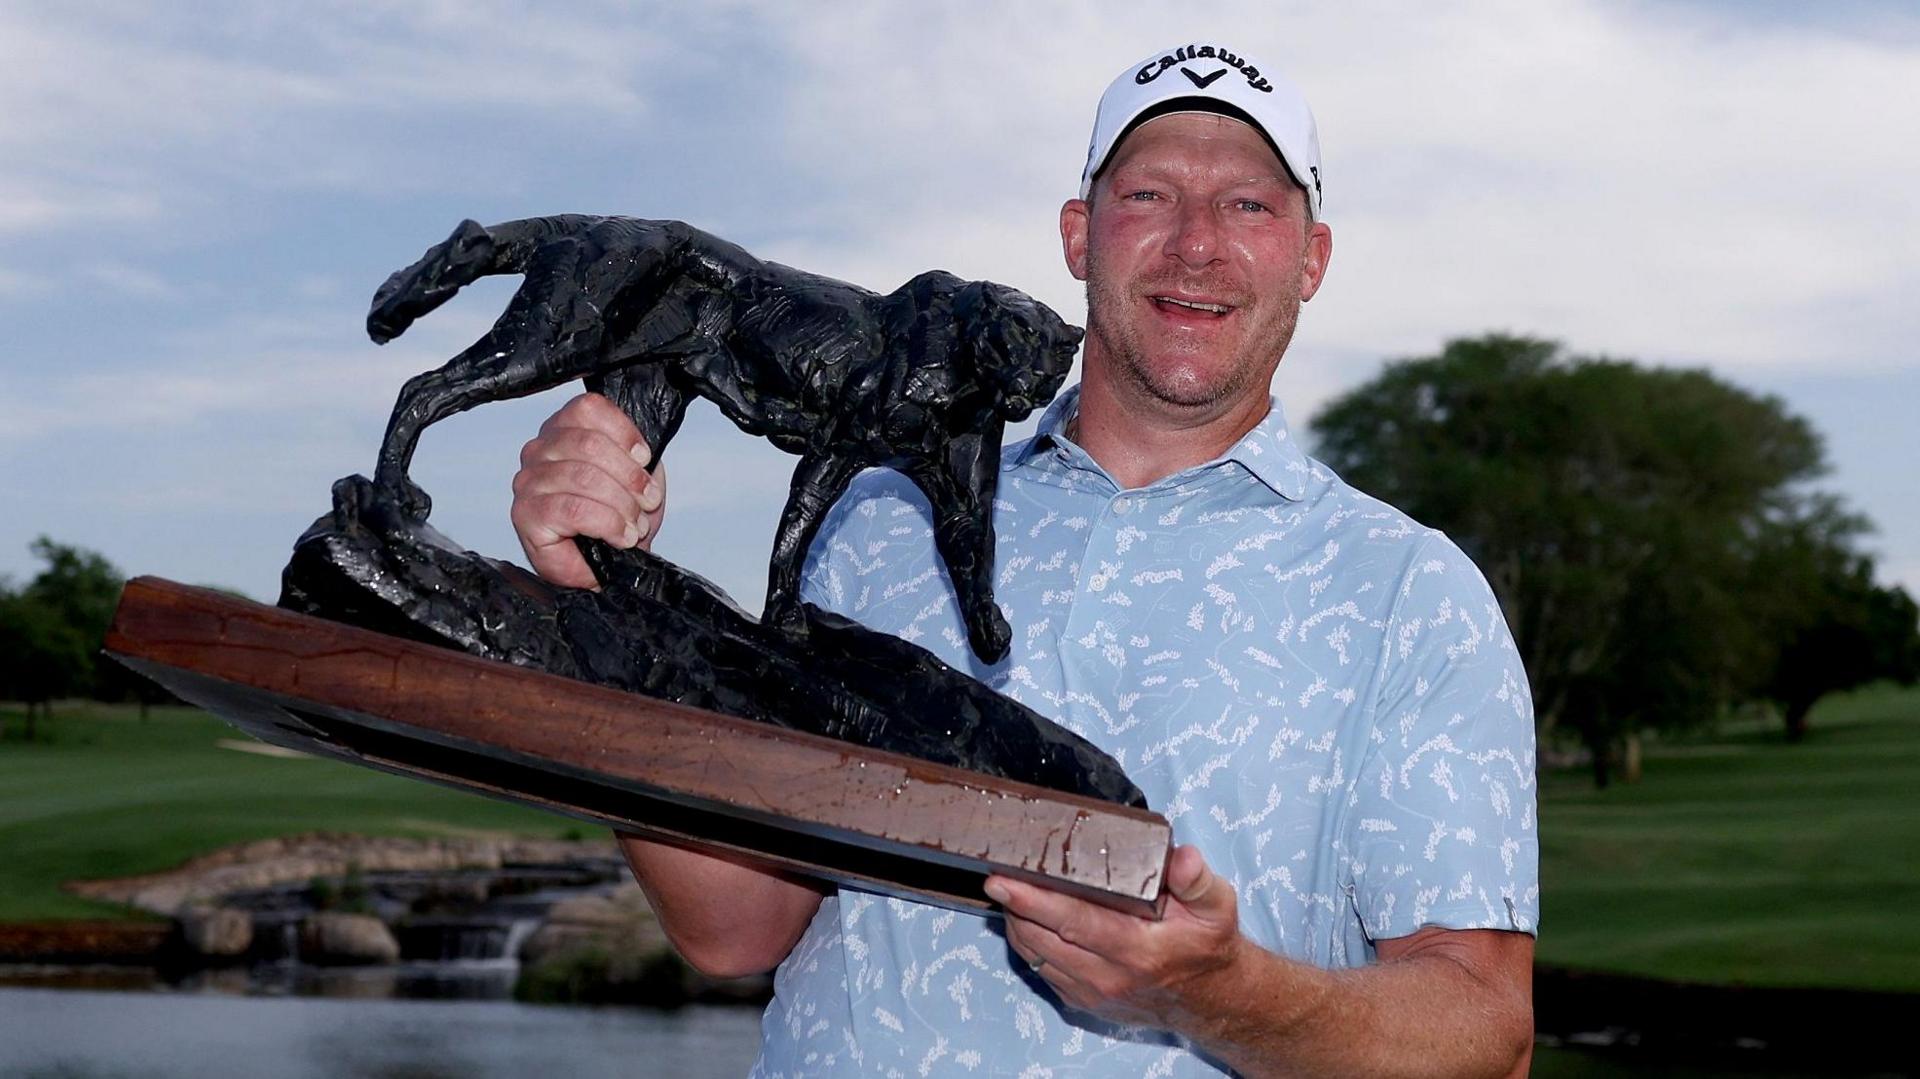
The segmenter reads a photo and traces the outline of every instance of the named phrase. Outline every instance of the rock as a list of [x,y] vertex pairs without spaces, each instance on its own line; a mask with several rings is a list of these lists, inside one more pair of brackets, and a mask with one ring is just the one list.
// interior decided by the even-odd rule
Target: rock
[[392,963],[399,958],[400,948],[391,930],[377,918],[368,915],[333,912],[319,912],[305,917],[300,926],[301,960],[318,965],[338,965]]
[[548,910],[548,923],[553,924],[606,928],[618,926],[626,916],[611,895],[584,895],[561,899]]
[[548,912],[548,924],[575,925],[614,929],[630,932],[637,930],[659,935],[658,924],[643,890],[629,879],[601,894],[569,897],[554,904]]
[[180,942],[188,952],[197,957],[223,959],[235,958],[245,955],[251,946],[253,937],[253,921],[248,912],[225,907],[196,907],[184,909],[176,919]]
[[518,956],[525,965],[534,965],[564,952],[591,948],[606,954],[611,962],[636,969],[652,958],[672,950],[639,885],[628,882],[605,894],[569,897],[554,904],[548,912],[547,921],[523,942]]
[[610,838],[588,842],[485,836],[423,839],[310,833],[233,845],[193,859],[176,869],[132,878],[67,883],[63,890],[86,898],[129,905],[142,910],[171,917],[191,905],[217,903],[223,896],[313,880],[387,871],[425,872],[470,869],[496,869],[510,865],[552,865],[596,862],[618,865],[617,849]]
[[490,880],[480,876],[438,878],[431,880],[414,899],[412,905],[416,910],[428,911],[448,908],[467,909],[484,903],[490,896]]

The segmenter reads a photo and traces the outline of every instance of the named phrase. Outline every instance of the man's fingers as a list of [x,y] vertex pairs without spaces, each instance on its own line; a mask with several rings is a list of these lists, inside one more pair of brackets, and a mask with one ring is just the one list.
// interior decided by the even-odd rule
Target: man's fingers
[[536,493],[515,500],[514,521],[517,530],[522,527],[534,542],[542,545],[578,536],[600,539],[618,548],[631,548],[645,538],[648,523],[644,517],[631,512],[626,508],[617,509],[600,500],[567,489],[549,493]]
[[642,510],[649,514],[657,514],[664,507],[666,487],[665,467],[664,462],[652,471],[639,495],[639,503]]
[[647,486],[639,493],[639,504],[643,514],[643,535],[639,544],[643,549],[650,550],[664,523],[665,515],[666,481],[665,466],[663,462],[649,475]]
[[576,428],[595,431],[607,437],[623,453],[629,454],[643,467],[651,463],[651,451],[632,420],[606,397],[595,393],[583,393],[570,401],[546,420],[539,431],[542,436],[561,429]]
[[1033,965],[1040,959],[1045,959],[1044,967],[1058,967],[1066,976],[1077,978],[1105,963],[1098,955],[1061,937],[1046,926],[1010,914],[1005,920],[1007,938],[1017,953]]
[[665,499],[664,469],[656,466],[650,474],[646,466],[652,462],[651,454],[635,427],[609,401],[597,395],[583,395],[548,419],[540,434],[523,446],[520,459],[524,470],[543,464],[570,461],[589,462],[611,476],[636,497],[639,512],[650,516],[642,536],[650,535],[657,529]]
[[521,448],[521,468],[513,480],[512,524],[532,567],[544,578],[567,586],[592,587],[595,581],[570,540],[578,536],[596,537],[621,548],[649,545],[664,515],[665,475],[647,472],[652,455],[633,422],[603,395],[581,394],[547,419],[538,435]]
[[613,478],[637,497],[650,483],[648,472],[626,448],[603,432],[587,428],[564,427],[543,432],[522,447],[520,458],[523,470],[553,463],[576,461],[590,464]]
[[598,582],[572,538],[538,549],[522,543],[531,567],[540,578],[554,584],[573,588],[598,589]]
[[1128,976],[1120,963],[1065,940],[1046,927],[1015,916],[1007,916],[1006,931],[1010,947],[1042,978],[1050,984],[1062,1001],[1075,1008],[1095,1012],[1112,1011],[1112,998],[1118,987],[1126,985]]
[[520,537],[523,550],[531,567],[539,577],[549,582],[567,587],[596,589],[597,582],[589,566],[571,538],[560,538],[538,543],[523,534]]
[[[1184,910],[1181,916],[1222,931],[1238,931],[1238,898],[1230,881],[1211,870],[1198,848],[1190,846],[1176,846],[1169,859],[1167,871],[1167,889],[1169,894]],[[1168,913],[1171,918],[1175,914],[1170,908]]]
[[1215,877],[1195,847],[1176,848],[1170,857],[1167,878],[1172,897],[1163,920],[1152,921],[1122,913],[1042,887],[996,875],[988,877],[983,891],[1004,908],[1008,945],[1035,965],[1067,1003],[1120,1021],[1165,1026],[1165,1019],[1198,979],[1229,967],[1239,955],[1234,893],[1227,879]]
[[987,895],[1001,903],[1008,915],[1038,924],[1072,945],[1082,945],[1099,954],[1108,954],[1138,928],[1140,920],[1058,892],[1002,877],[989,877],[986,888]]
[[1176,846],[1169,859],[1167,871],[1168,891],[1181,902],[1191,907],[1206,906],[1210,894],[1215,900],[1214,889],[1223,887],[1218,877],[1210,870],[1198,849],[1191,846]]
[[[646,534],[649,525],[638,494],[594,464],[579,460],[563,460],[540,463],[522,468],[512,480],[516,509],[523,500],[544,499],[527,519],[529,524],[543,524],[558,529],[596,527],[614,534],[587,533],[624,547],[631,546]],[[608,509],[620,519],[620,527],[609,530],[593,507],[578,505],[568,498],[554,496],[572,496]]]
[[515,499],[511,513],[512,524],[532,567],[540,576],[555,583],[575,587],[590,587],[596,582],[572,542],[574,537],[587,536],[601,539],[618,547],[633,547],[639,540],[642,523],[630,520],[604,504],[574,493],[530,494]]
[[1051,984],[1062,999],[1081,1007],[1092,997],[1083,976],[1084,971],[1098,969],[1098,959],[1076,946],[1067,943],[1044,927],[1010,915],[1004,920],[1009,947],[1041,978]]

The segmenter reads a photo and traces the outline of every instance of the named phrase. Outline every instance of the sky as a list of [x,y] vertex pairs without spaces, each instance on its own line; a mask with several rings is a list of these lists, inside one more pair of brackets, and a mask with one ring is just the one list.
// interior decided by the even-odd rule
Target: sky
[[[1122,67],[1178,43],[1220,41],[1302,86],[1319,120],[1334,259],[1273,385],[1294,427],[1396,358],[1434,354],[1448,338],[1499,331],[1553,338],[1575,353],[1698,368],[1782,400],[1824,434],[1832,470],[1820,483],[1872,518],[1883,578],[1920,592],[1920,361],[1920,18],[1908,4],[1533,0],[1404,4],[1153,4],[309,2],[171,5],[0,1],[0,574],[21,583],[38,569],[27,547],[38,534],[105,553],[122,571],[230,587],[271,602],[293,540],[328,507],[332,480],[370,469],[397,388],[479,337],[512,294],[508,278],[481,283],[382,348],[362,328],[373,289],[467,217],[489,222],[566,211],[684,219],[771,259],[885,291],[929,267],[1014,284],[1081,323],[1085,301],[1058,253],[1057,211],[1075,191],[1099,92]],[[670,517],[656,548],[755,606],[793,461],[697,403],[667,456]],[[519,448],[571,389],[459,415],[425,433],[413,475],[435,498],[434,524],[470,549],[520,560],[506,514]]]

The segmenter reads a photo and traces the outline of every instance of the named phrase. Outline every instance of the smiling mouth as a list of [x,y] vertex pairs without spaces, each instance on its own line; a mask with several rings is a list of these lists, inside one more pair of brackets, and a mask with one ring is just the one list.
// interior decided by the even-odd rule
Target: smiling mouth
[[1192,301],[1169,296],[1152,296],[1152,301],[1158,305],[1189,310],[1216,315],[1226,315],[1234,309],[1226,305],[1201,301]]

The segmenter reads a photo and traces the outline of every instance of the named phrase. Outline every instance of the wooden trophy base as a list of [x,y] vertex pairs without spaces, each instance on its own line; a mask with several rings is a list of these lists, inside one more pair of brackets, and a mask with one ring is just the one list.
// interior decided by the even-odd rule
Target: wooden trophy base
[[109,654],[184,698],[269,743],[490,795],[697,849],[726,852],[855,887],[971,911],[992,911],[980,885],[988,872],[1021,878],[1140,916],[1159,917],[1171,828],[1158,814],[636,695],[398,638],[152,577],[129,581],[105,645]]

